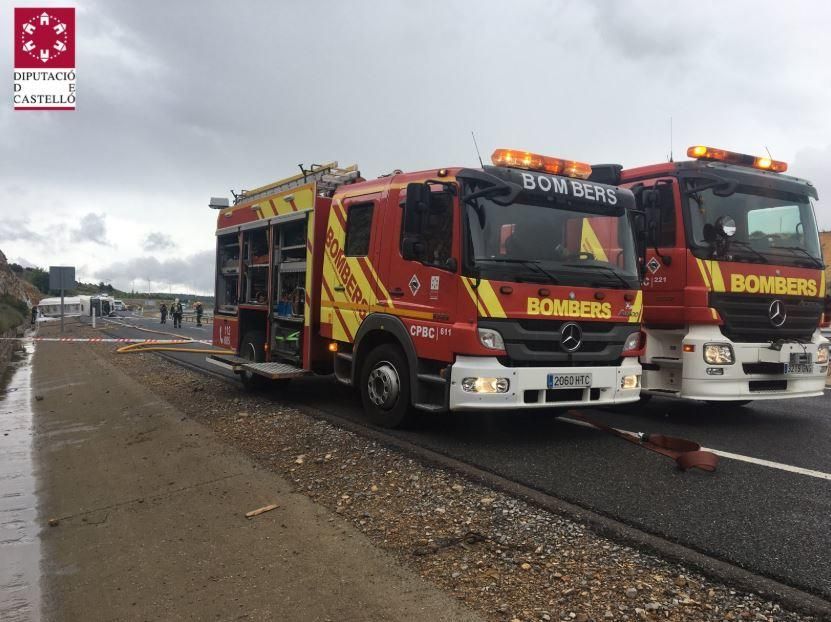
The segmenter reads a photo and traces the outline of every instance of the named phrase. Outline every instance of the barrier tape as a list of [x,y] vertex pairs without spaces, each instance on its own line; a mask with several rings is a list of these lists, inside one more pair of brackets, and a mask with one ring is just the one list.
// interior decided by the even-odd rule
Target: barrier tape
[[206,340],[180,339],[145,339],[123,338],[87,338],[65,337],[0,337],[1,341],[50,342],[68,342],[91,343],[131,343],[154,344],[185,344],[189,343],[200,344],[211,344],[211,342]]

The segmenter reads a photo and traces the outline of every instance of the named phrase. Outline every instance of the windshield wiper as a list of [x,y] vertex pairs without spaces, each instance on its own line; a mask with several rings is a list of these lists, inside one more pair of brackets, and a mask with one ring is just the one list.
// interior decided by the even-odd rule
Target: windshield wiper
[[733,244],[738,245],[745,249],[749,250],[751,252],[756,256],[764,263],[769,263],[768,258],[760,252],[751,246],[749,242],[741,240],[730,240],[727,244],[728,250]]
[[558,284],[558,279],[553,275],[539,265],[539,261],[535,260],[512,258],[504,258],[500,257],[498,258],[476,258],[475,261],[482,261],[502,263],[517,263],[536,270],[538,273],[543,275],[550,280],[552,284]]
[[633,289],[632,285],[627,281],[613,268],[600,264],[585,265],[579,264],[562,264],[566,267],[579,268],[596,268],[607,271],[608,273],[612,275],[627,289]]
[[795,246],[771,246],[770,249],[782,249],[794,251],[798,251],[802,253],[811,260],[815,267],[822,269],[824,266],[822,262],[817,258],[812,255],[806,250],[803,248]]

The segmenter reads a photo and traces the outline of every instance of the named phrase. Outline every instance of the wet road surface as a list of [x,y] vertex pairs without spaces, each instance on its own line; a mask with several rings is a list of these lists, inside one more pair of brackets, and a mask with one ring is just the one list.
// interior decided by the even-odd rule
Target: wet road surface
[[40,547],[37,509],[35,467],[32,454],[33,434],[33,421],[31,405],[31,361],[35,347],[29,343],[25,350],[16,354],[6,373],[5,382],[0,385],[0,561],[0,620],[12,622],[40,620]]

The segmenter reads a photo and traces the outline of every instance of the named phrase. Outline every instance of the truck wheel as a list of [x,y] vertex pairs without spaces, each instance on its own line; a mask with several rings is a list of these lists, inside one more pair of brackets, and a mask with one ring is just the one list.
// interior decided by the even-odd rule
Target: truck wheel
[[[265,334],[261,331],[250,331],[245,333],[242,344],[240,353],[241,357],[253,362],[264,362],[264,354]],[[265,379],[261,376],[249,371],[243,371],[238,374],[246,391],[253,391],[262,387],[265,383]]]
[[404,427],[411,419],[409,371],[405,356],[398,347],[390,344],[384,344],[371,351],[362,367],[361,380],[361,396],[365,412],[372,423],[381,427],[390,428]]

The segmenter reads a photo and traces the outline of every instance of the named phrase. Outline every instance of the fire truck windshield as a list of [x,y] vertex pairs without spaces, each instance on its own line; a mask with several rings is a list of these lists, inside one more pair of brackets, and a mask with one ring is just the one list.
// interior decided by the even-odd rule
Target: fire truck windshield
[[481,196],[465,203],[467,237],[465,265],[473,269],[482,278],[576,286],[591,286],[599,288],[636,289],[639,285],[635,246],[629,220],[625,212],[619,216],[602,215],[518,201],[504,205],[496,203],[487,197]]
[[736,186],[734,193],[722,192],[706,179],[686,178],[684,182],[687,190],[688,239],[694,254],[703,258],[821,268],[823,264],[813,207],[809,197],[768,188]]

